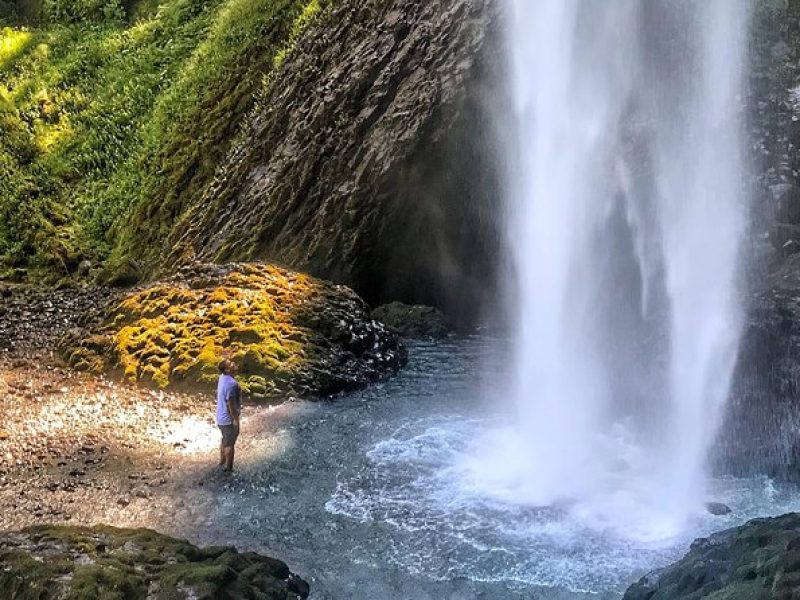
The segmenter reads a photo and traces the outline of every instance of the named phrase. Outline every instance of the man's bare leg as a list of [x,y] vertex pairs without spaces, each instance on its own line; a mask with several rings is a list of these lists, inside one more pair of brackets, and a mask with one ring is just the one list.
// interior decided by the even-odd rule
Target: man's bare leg
[[226,453],[226,457],[225,470],[228,471],[232,471],[235,453],[233,445],[230,447],[225,449]]
[[225,449],[221,444],[220,447],[220,454],[219,465],[220,467],[224,467],[226,463],[226,460]]

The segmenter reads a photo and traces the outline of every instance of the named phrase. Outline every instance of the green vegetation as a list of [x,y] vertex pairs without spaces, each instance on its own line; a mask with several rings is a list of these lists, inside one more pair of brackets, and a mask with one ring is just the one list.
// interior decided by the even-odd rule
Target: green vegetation
[[240,553],[230,547],[199,548],[186,542],[143,529],[119,529],[103,526],[88,528],[79,527],[39,526],[14,534],[0,537],[0,589],[11,597],[23,600],[123,600],[148,597],[158,600],[175,600],[188,597],[227,600],[243,598],[258,598],[268,600],[285,600],[302,596],[288,580],[290,576],[289,568],[282,562],[252,553]]
[[58,278],[73,273],[84,258],[113,265],[133,259],[146,262],[152,249],[162,241],[185,209],[198,200],[227,153],[255,99],[305,27],[323,6],[320,0],[174,0],[127,2],[116,0],[45,0],[40,4],[0,5],[0,18],[13,25],[0,27],[0,277],[31,275]]
[[[325,294],[324,285],[305,275],[292,273],[267,265],[247,265],[208,288],[192,288],[167,284],[158,284],[130,295],[121,302],[112,315],[107,329],[111,350],[100,355],[112,356],[127,378],[133,381],[147,380],[161,387],[180,382],[214,382],[218,375],[217,366],[221,356],[228,356],[242,366],[242,383],[247,390],[266,394],[266,382],[275,387],[279,382],[288,382],[307,366],[307,354],[313,334],[296,322],[298,312],[312,296]],[[87,360],[84,349],[71,359]]]

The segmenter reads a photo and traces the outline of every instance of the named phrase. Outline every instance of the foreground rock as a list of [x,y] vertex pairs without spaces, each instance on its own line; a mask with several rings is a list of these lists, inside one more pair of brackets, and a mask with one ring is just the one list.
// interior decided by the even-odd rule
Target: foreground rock
[[398,302],[393,302],[376,308],[372,313],[373,318],[385,324],[404,337],[417,338],[442,338],[452,331],[452,327],[448,320],[442,312],[436,308],[422,305],[409,305]]
[[80,528],[43,526],[0,535],[0,590],[18,600],[75,600],[87,598],[169,600],[185,598],[214,600],[241,599],[287,600],[307,597],[309,592],[307,583],[292,574],[283,562],[253,553],[239,553],[232,547],[199,548],[186,542],[143,529],[135,530],[106,527]]
[[628,589],[623,600],[659,600],[712,598],[716,600],[758,600],[795,598],[800,587],[800,514],[792,513],[777,518],[753,520],[743,526],[723,531],[695,541],[687,555],[676,564],[649,574]]
[[73,331],[61,345],[72,366],[97,373],[115,371],[130,380],[146,382],[162,387],[212,383],[218,375],[217,364],[222,356],[229,356],[240,364],[242,385],[256,400],[286,396],[326,396],[353,389],[399,369],[405,357],[397,337],[370,317],[366,304],[350,289],[266,264],[251,263],[221,266],[199,265],[184,268],[174,277],[133,292],[112,305],[101,322],[85,330]]

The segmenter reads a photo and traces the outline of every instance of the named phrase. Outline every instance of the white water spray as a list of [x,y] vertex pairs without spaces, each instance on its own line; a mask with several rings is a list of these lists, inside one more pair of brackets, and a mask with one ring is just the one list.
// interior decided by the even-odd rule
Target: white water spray
[[514,258],[517,336],[511,391],[518,408],[517,423],[492,443],[502,457],[493,456],[477,474],[484,487],[511,501],[538,504],[562,503],[601,523],[643,528],[642,535],[671,535],[702,502],[705,460],[727,398],[741,330],[741,313],[737,285],[746,206],[741,183],[744,170],[740,108],[748,11],[745,0],[508,0],[515,141],[507,230]]

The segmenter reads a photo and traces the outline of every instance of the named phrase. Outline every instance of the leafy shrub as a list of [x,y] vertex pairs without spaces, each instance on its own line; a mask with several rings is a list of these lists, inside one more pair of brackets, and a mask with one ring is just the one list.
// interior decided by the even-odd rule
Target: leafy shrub
[[125,13],[120,0],[43,0],[43,12],[48,21],[66,23],[87,22],[120,21],[124,19]]

